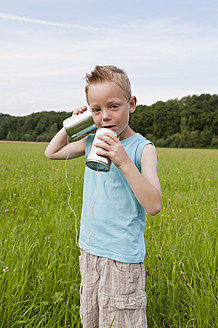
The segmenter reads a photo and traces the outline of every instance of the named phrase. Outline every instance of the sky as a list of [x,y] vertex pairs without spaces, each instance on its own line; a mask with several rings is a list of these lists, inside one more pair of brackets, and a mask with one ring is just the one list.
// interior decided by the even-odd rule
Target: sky
[[9,0],[0,0],[0,113],[8,114],[16,116],[25,116],[35,112],[56,110],[71,112],[76,108],[86,105],[85,92],[85,74],[93,70],[96,65],[115,65],[125,70],[130,78],[133,93],[137,98],[137,104],[150,105],[158,101],[165,101],[190,95],[199,95],[203,93],[218,94],[218,0],[123,0]]

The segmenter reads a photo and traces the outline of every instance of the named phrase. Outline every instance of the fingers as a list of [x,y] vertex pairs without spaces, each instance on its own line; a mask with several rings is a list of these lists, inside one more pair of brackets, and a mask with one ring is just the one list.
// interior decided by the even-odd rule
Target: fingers
[[100,150],[109,152],[107,151],[110,151],[111,147],[111,145],[105,142],[97,142],[93,145],[97,148],[98,152]]
[[[96,153],[103,156],[107,156],[106,153],[102,153],[102,151],[107,152],[107,154],[112,151],[113,151],[117,148],[119,141],[117,137],[116,136],[109,133],[108,135],[104,134],[105,135],[98,135],[98,137],[94,144],[95,147],[99,148],[99,153]],[[101,150],[101,155],[100,152],[100,148]]]
[[110,133],[107,134],[107,132],[102,135],[98,135],[98,139],[99,139],[109,144],[110,145],[112,145],[110,144],[114,142],[113,141],[116,143],[119,141],[117,137],[117,136],[114,135]]
[[88,107],[85,106],[81,107],[77,109],[74,110],[72,114],[72,116],[81,114],[87,110],[87,108]]

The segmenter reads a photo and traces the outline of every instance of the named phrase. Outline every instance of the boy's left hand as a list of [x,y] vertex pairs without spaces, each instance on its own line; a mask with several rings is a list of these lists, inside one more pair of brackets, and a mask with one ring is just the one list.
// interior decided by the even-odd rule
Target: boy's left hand
[[102,151],[101,149],[96,152],[97,155],[109,158],[117,167],[121,169],[122,166],[128,164],[126,163],[130,160],[123,146],[119,140],[116,136],[109,133],[104,133],[104,135],[99,135],[98,138],[103,142],[95,142],[94,146],[102,148]]

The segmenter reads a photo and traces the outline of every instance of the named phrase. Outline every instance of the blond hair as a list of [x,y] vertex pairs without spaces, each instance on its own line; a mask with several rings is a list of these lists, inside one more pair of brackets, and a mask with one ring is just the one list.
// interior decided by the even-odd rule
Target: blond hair
[[125,71],[121,69],[111,65],[107,65],[109,66],[96,66],[94,70],[89,74],[86,74],[86,80],[87,84],[85,87],[86,97],[88,103],[88,89],[90,84],[99,82],[110,81],[115,82],[122,90],[128,102],[130,101],[131,95],[131,86],[130,81]]

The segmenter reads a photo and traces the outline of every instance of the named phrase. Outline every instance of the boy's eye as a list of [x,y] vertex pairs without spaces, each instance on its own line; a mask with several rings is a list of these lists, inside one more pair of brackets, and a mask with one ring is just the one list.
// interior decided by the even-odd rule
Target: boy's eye
[[119,106],[117,105],[111,105],[112,110],[113,109],[115,109]]
[[93,108],[92,111],[93,113],[97,113],[100,112],[100,108]]

